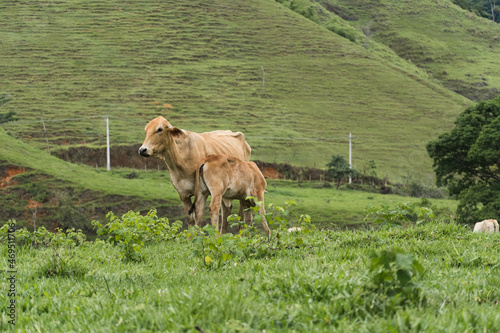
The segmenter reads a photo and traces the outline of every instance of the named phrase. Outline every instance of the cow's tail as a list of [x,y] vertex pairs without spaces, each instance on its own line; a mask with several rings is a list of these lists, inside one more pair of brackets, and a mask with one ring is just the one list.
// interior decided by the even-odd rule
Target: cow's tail
[[194,191],[195,195],[192,206],[189,211],[188,213],[189,215],[193,215],[195,210],[195,206],[197,198],[197,196],[200,192],[199,193],[200,190],[201,182],[206,183],[204,182],[203,173],[203,168],[205,164],[204,162],[196,172],[195,181],[195,187]]
[[188,210],[188,215],[193,215],[195,208],[195,201],[194,201],[189,211]]

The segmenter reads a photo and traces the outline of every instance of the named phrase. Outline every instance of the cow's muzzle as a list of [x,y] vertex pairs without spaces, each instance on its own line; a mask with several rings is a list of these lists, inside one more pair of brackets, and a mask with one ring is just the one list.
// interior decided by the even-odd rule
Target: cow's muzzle
[[151,155],[149,154],[148,153],[147,148],[145,148],[141,147],[138,151],[139,155],[144,157],[148,157]]

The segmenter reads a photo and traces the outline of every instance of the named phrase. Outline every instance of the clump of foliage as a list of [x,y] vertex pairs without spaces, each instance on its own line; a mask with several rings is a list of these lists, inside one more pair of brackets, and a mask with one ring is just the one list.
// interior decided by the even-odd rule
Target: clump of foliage
[[[69,229],[65,231],[57,227],[54,233],[42,226],[33,231],[30,231],[24,227],[18,228],[13,232],[15,243],[19,246],[43,249],[42,251],[49,251],[52,253],[44,259],[47,259],[38,265],[38,269],[41,275],[46,277],[59,276],[83,276],[87,271],[86,267],[76,261],[76,255],[73,251],[76,246],[83,246],[86,242],[86,236],[81,230]],[[0,228],[0,243],[13,239],[9,237],[9,228],[16,224],[16,221],[10,220]]]
[[458,220],[463,223],[473,223],[483,219],[498,217],[500,212],[500,96],[495,99],[480,102],[474,106],[468,108],[455,120],[455,127],[449,132],[443,134],[436,140],[427,143],[427,151],[432,159],[438,186],[447,186],[450,194],[458,197],[460,202],[457,209]]
[[287,229],[291,220],[295,215],[291,209],[295,202],[286,200],[286,206],[276,206],[272,203],[265,217],[272,231],[270,235],[261,235],[255,226],[260,224],[264,216],[258,212],[260,202],[254,207],[250,208],[255,215],[252,222],[248,224],[242,222],[239,216],[233,215],[228,218],[228,222],[233,222],[231,227],[240,226],[239,234],[226,233],[222,235],[209,224],[202,229],[195,227],[185,232],[185,236],[193,243],[193,250],[191,256],[200,258],[204,267],[214,269],[222,267],[228,263],[242,261],[246,259],[257,259],[272,256],[281,250],[305,245],[302,235],[307,234],[314,228],[308,215],[301,215],[297,222],[300,228],[300,233],[289,233]]
[[[356,29],[348,24],[342,24],[341,18],[336,15],[330,15],[328,10],[325,11],[325,6],[332,8],[328,4],[322,3],[317,3],[307,0],[276,0],[276,2],[280,3],[284,6],[310,20],[318,24],[322,24],[330,31],[355,43],[357,38],[360,34],[356,30]],[[343,12],[347,10],[339,6],[334,6],[337,10],[341,8]]]
[[369,256],[369,262],[368,266],[371,283],[367,285],[367,290],[377,293],[376,301],[381,309],[411,303],[417,303],[423,301],[421,290],[417,282],[418,278],[424,273],[423,267],[412,254],[408,254],[398,249],[391,249],[378,252],[372,251]]
[[40,275],[47,277],[62,276],[73,276],[80,277],[85,275],[88,270],[87,266],[82,264],[81,260],[79,261],[76,259],[83,259],[74,252],[64,248],[51,247],[52,251],[51,255],[47,257],[46,261],[40,265],[39,270]]
[[364,165],[363,170],[363,175],[366,176],[377,178],[377,173],[376,171],[377,167],[375,161],[376,160],[370,160]]
[[337,185],[337,189],[339,188],[341,181],[349,177],[355,178],[358,173],[356,170],[352,169],[348,162],[344,158],[344,157],[339,154],[332,156],[332,160],[326,165],[328,168],[326,173],[327,177],[336,181]]
[[356,41],[356,37],[352,30],[354,29],[349,29],[344,27],[340,27],[334,24],[331,24],[326,26],[326,28],[330,31],[351,41],[355,43]]
[[434,219],[434,212],[430,207],[426,207],[425,201],[419,205],[408,201],[403,203],[399,203],[394,207],[390,207],[387,203],[380,206],[367,207],[368,213],[364,220],[374,223],[379,223],[383,226],[400,226],[404,223],[414,223],[419,224],[429,222]]
[[[23,246],[34,246],[57,247],[55,248],[64,247],[73,247],[81,245],[86,241],[86,236],[80,229],[76,230],[72,228],[65,231],[57,227],[54,233],[42,226],[33,231],[30,231],[24,227],[16,229],[14,233],[15,239],[17,244]],[[8,237],[9,224],[16,223],[15,221],[8,221],[0,229],[0,242],[4,242],[7,241]]]
[[12,121],[15,121],[19,119],[15,117],[15,112],[11,111],[8,112],[3,114],[4,113],[0,113],[0,124]]
[[316,23],[319,23],[319,18],[315,9],[315,8],[314,4],[307,0],[306,1],[302,0],[297,1],[279,0],[275,0],[278,2],[295,12]]
[[177,237],[182,225],[182,221],[177,221],[170,225],[167,218],[159,218],[155,209],[153,209],[143,216],[138,212],[131,211],[125,214],[120,218],[110,211],[105,217],[111,221],[103,225],[99,221],[93,220],[92,224],[97,231],[97,235],[107,241],[120,247],[122,258],[126,260],[135,261],[139,261],[143,260],[142,250],[146,242],[153,241],[169,240]]

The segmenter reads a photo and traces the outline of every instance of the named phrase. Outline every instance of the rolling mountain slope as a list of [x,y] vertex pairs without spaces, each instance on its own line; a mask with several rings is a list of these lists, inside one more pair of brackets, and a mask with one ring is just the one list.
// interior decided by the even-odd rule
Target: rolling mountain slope
[[[424,148],[426,142],[450,127],[455,117],[470,101],[442,87],[416,67],[403,61],[391,62],[377,50],[367,49],[325,29],[271,0],[235,1],[231,0],[170,2],[149,0],[132,2],[73,0],[65,2],[38,3],[9,1],[0,3],[2,38],[0,48],[0,92],[12,95],[12,101],[2,107],[2,111],[15,111],[21,121],[38,121],[41,113],[46,120],[65,118],[85,118],[63,122],[46,122],[48,139],[52,147],[59,144],[80,144],[103,145],[103,121],[84,117],[112,115],[111,134],[113,144],[140,144],[144,138],[143,125],[152,118],[163,113],[175,126],[196,131],[219,129],[242,130],[253,148],[253,158],[273,162],[286,162],[301,166],[323,167],[333,154],[340,153],[347,157],[346,137],[350,131],[356,135],[353,164],[360,169],[367,160],[375,160],[379,170],[394,179],[409,174],[431,174],[430,163]],[[41,123],[21,122],[4,125],[8,132],[41,148],[46,145]]]
[[410,1],[380,0],[325,0],[318,4],[310,0],[300,1],[305,9],[309,6],[319,9],[318,17],[322,17],[322,24],[327,25],[330,20],[339,20],[338,15],[346,19],[350,25],[358,28],[358,43],[363,44],[364,31],[370,39],[388,46],[401,57],[410,61],[425,70],[447,88],[474,100],[495,98],[500,92],[500,64],[498,60],[500,52],[500,25],[461,8],[449,0],[436,1],[426,0],[416,2]]

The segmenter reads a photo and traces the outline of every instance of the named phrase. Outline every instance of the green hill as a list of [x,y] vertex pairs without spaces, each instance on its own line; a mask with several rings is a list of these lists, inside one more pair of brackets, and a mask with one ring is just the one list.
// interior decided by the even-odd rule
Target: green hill
[[332,154],[340,153],[347,157],[347,136],[350,131],[356,136],[353,165],[360,169],[367,160],[375,160],[380,171],[397,180],[408,174],[431,174],[430,163],[424,148],[425,143],[450,127],[455,117],[470,101],[442,87],[419,68],[396,57],[392,51],[380,45],[367,48],[316,24],[276,2],[268,0],[244,1],[178,1],[174,3],[159,1],[143,1],[124,3],[117,1],[74,1],[52,3],[6,2],[1,3],[0,91],[11,95],[12,99],[1,111],[16,111],[21,121],[38,121],[4,125],[9,133],[40,148],[46,147],[45,136],[40,120],[42,113],[45,120],[81,118],[67,121],[46,123],[50,146],[74,144],[101,145],[105,143],[103,119],[83,117],[111,115],[112,144],[140,144],[144,138],[143,125],[158,114],[164,114],[174,125],[196,131],[219,129],[242,130],[253,148],[253,158],[273,162],[286,162],[300,166],[324,167]]
[[328,27],[336,27],[336,29],[355,37],[358,44],[363,44],[367,38],[387,46],[400,56],[428,72],[430,76],[442,83],[444,87],[463,95],[472,100],[491,99],[499,94],[500,86],[500,66],[498,59],[500,48],[500,25],[461,8],[450,1],[438,1],[426,0],[414,2],[387,0],[325,0],[318,3],[307,0],[297,0],[294,8],[300,12],[306,13],[310,12],[309,8],[315,8],[313,17],[317,22]]

